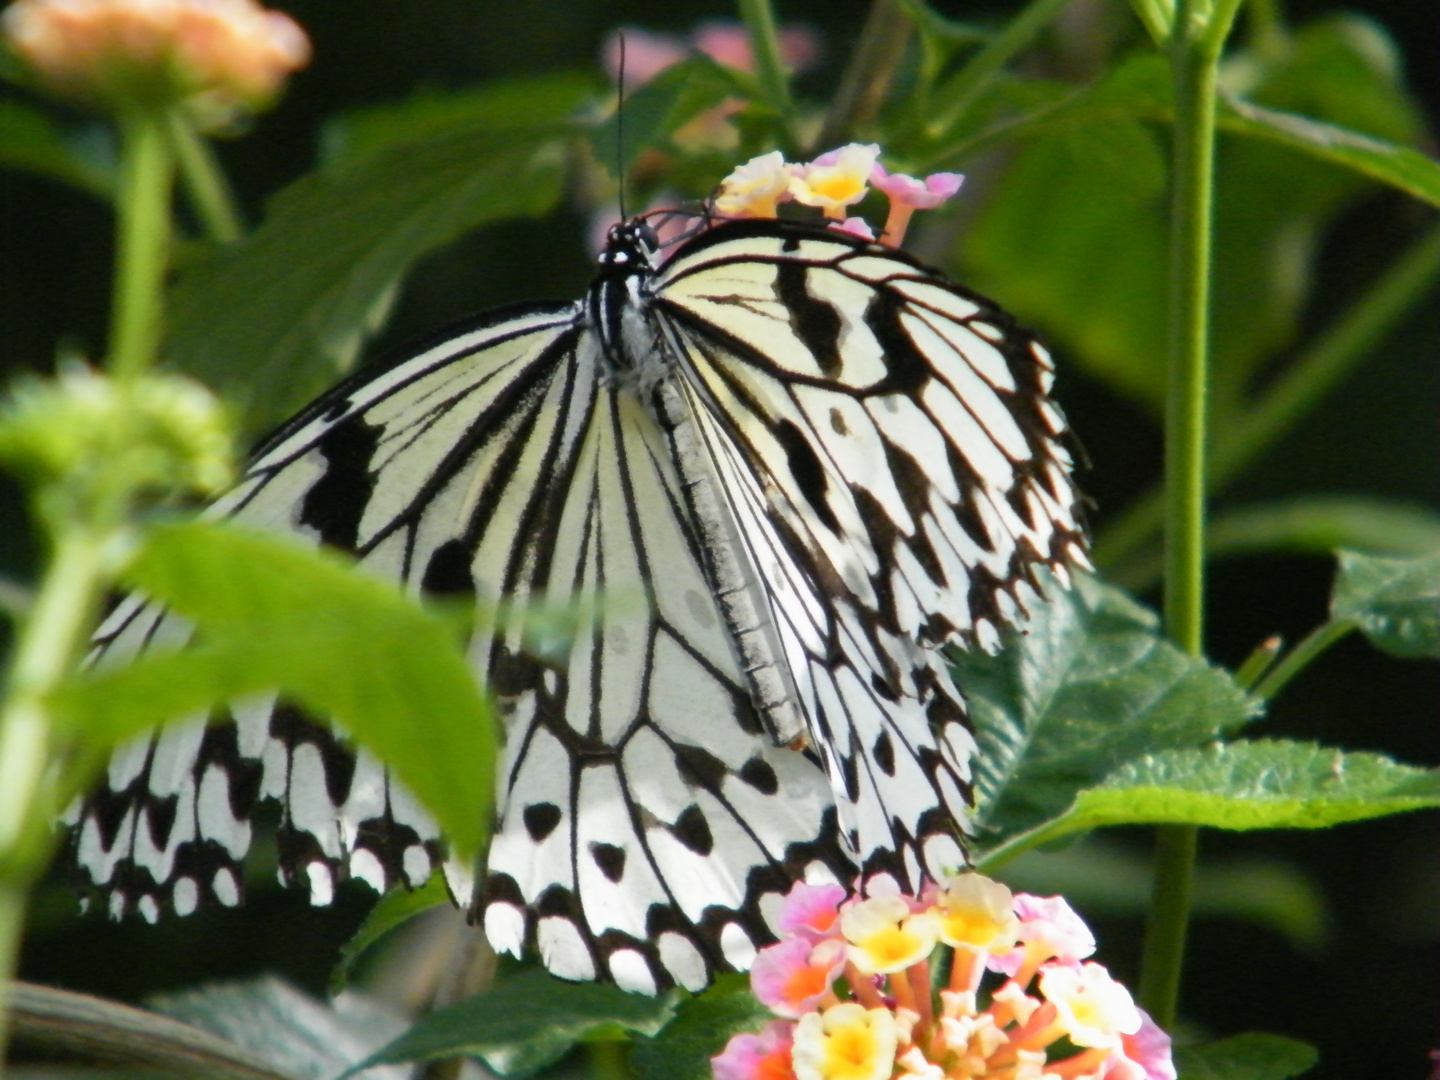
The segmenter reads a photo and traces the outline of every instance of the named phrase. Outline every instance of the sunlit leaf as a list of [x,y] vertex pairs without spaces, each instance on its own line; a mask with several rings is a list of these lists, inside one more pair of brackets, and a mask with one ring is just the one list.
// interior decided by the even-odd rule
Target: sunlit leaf
[[1198,825],[1238,831],[1287,828],[1318,828],[1440,806],[1440,771],[1404,765],[1378,754],[1346,752],[1313,744],[1274,740],[1257,740],[1214,745],[1206,748],[1156,752],[1123,765],[1097,786],[1079,793],[1072,807],[1011,844],[1015,851],[1095,828],[1127,824],[1173,824]]

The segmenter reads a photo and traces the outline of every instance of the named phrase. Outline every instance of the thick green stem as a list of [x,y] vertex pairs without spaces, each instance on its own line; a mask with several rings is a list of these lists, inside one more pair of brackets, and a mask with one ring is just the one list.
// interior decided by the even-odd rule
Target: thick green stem
[[29,886],[0,877],[0,1077],[4,1076],[9,1042],[12,989],[27,908]]
[[749,37],[754,57],[757,77],[763,94],[767,101],[789,124],[793,114],[793,109],[779,44],[773,10],[769,0],[740,0],[739,6]]
[[[1168,387],[1165,452],[1165,567],[1164,624],[1169,637],[1190,655],[1202,655],[1207,377],[1216,91],[1219,57],[1227,26],[1208,25],[1187,0],[1177,6],[1170,56],[1175,102],[1172,160]],[[1199,833],[1194,827],[1168,826],[1158,829],[1156,869],[1140,981],[1141,1001],[1160,1027],[1171,1027],[1176,1012],[1191,897],[1191,883]]]
[[117,250],[112,312],[109,369],[116,378],[133,377],[150,364],[159,342],[163,288],[170,242],[170,198],[175,162],[162,113],[152,110],[133,110],[120,119],[122,150],[120,189],[117,201]]
[[1192,883],[1199,836],[1198,828],[1191,826],[1162,826],[1156,830],[1154,878],[1146,928],[1139,991],[1140,1002],[1158,1025],[1167,1029],[1172,1027],[1176,1012],[1192,896]]
[[80,529],[61,535],[28,617],[19,628],[0,715],[0,1062],[3,1058],[8,1029],[6,1001],[18,953],[26,895],[45,868],[53,816],[61,809],[43,795],[51,762],[54,737],[46,699],[69,670],[84,641],[102,591],[106,544],[102,538]]
[[168,132],[188,201],[202,224],[207,236],[221,243],[231,243],[241,238],[245,230],[233,198],[233,194],[210,145],[179,111],[172,111],[168,118]]
[[[1335,324],[1327,329],[1254,404],[1224,430],[1217,433],[1207,478],[1211,495],[1219,491],[1284,436],[1326,395],[1368,357],[1412,307],[1430,292],[1440,274],[1440,229],[1432,229],[1411,247]],[[1096,563],[1105,568],[1114,568],[1144,548],[1164,521],[1164,502],[1158,489],[1140,498],[1108,528],[1096,547]]]

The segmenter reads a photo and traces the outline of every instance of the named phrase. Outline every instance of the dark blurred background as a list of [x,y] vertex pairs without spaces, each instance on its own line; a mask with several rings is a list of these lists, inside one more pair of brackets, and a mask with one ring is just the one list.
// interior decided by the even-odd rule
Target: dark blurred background
[[[1262,860],[1299,869],[1319,886],[1331,917],[1329,937],[1318,947],[1236,916],[1201,916],[1194,925],[1182,1008],[1186,1022],[1199,1034],[1264,1029],[1309,1040],[1323,1051],[1316,1077],[1423,1077],[1430,1068],[1425,1052],[1440,1045],[1440,882],[1434,812],[1313,833],[1204,834],[1203,860]],[[335,111],[400,99],[420,87],[456,88],[511,74],[594,67],[602,38],[619,23],[682,33],[699,21],[733,15],[720,3],[437,0],[293,0],[280,4],[311,32],[316,56],[279,108],[246,137],[219,147],[248,216],[257,221],[267,198],[314,165],[319,125]],[[248,906],[148,927],[79,917],[60,874],[38,896],[23,959],[23,978],[131,1000],[200,981],[274,970],[318,993],[338,949],[373,901],[364,885],[349,886],[332,909],[316,910],[274,885],[273,865],[255,869]],[[1440,306],[1430,301],[1414,310],[1357,373],[1225,498],[1239,502],[1292,493],[1369,493],[1440,505],[1436,465]],[[48,181],[0,170],[0,379],[48,369],[58,348],[76,345],[93,357],[104,343],[112,221],[105,205]],[[1264,733],[1382,752],[1418,765],[1440,765],[1440,705],[1434,664],[1387,659],[1357,637],[1344,642],[1287,689],[1264,723]],[[409,280],[394,317],[373,352],[475,310],[511,300],[576,297],[590,276],[583,213],[494,227],[428,259]],[[1210,650],[1217,661],[1234,666],[1272,632],[1293,643],[1324,619],[1333,564],[1326,556],[1271,556],[1223,560],[1213,567],[1209,598]],[[1158,476],[1160,432],[1151,414],[1066,366],[1062,347],[1059,395],[1094,464],[1083,483],[1095,501],[1097,530]],[[1324,327],[1434,215],[1401,196],[1375,190],[1349,205],[1326,235],[1304,321],[1307,331]],[[1408,0],[1371,0],[1351,5],[1393,34],[1432,133],[1440,90],[1435,48],[1436,5]],[[778,6],[781,19],[814,27],[825,51],[800,88],[822,101],[833,87],[866,11],[860,0],[790,0]],[[1136,976],[1140,921],[1121,904],[1084,905],[1101,941],[1101,958],[1127,981]],[[0,477],[0,575],[30,580],[37,551],[16,490]],[[937,5],[954,18],[1001,21],[1016,5]],[[1298,25],[1337,8],[1308,0],[1284,4],[1286,17]],[[1143,853],[1147,842],[1139,831],[1118,837],[1124,851]],[[1001,294],[1022,321],[1042,320]]]

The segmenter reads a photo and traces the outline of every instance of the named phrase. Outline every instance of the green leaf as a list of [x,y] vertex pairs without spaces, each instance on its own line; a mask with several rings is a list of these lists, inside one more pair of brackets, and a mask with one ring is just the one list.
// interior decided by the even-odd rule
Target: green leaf
[[997,657],[974,652],[959,655],[955,673],[967,699],[979,742],[976,766],[977,825],[987,845],[1056,817],[1067,809],[1080,791],[1092,787],[1124,763],[1161,750],[1199,745],[1253,717],[1256,705],[1226,673],[1186,654],[1161,638],[1154,614],[1092,577],[1079,575],[1073,590],[1052,589],[1053,601],[1038,607],[1024,634],[1015,636]]
[[[633,167],[644,150],[654,147],[665,147],[676,130],[728,98],[752,96],[754,89],[743,74],[719,64],[707,56],[698,54],[667,69],[625,98],[623,115],[618,111],[591,131],[590,140],[595,157],[615,176],[620,176],[624,167]],[[620,138],[619,125],[623,122],[623,147]]]
[[530,970],[498,982],[491,990],[430,1014],[405,1033],[348,1072],[347,1076],[378,1064],[427,1061],[459,1056],[480,1057],[495,1071],[506,1077],[525,1077],[554,1062],[578,1042],[625,1031],[654,1036],[671,1018],[675,1009],[675,995],[651,997],[627,993],[612,985],[561,981],[540,970]]
[[[1029,138],[962,236],[960,254],[966,277],[1059,343],[1090,373],[1158,414],[1164,399],[1165,305],[1167,215],[1164,152],[1149,124],[1172,120],[1172,91],[1163,57],[1141,54],[1122,63],[1095,85],[1059,98],[1050,92],[976,133],[952,133],[946,146],[931,152],[937,161],[953,167],[955,155]],[[1440,167],[1409,147],[1421,138],[1420,109],[1406,95],[1382,33],[1364,20],[1344,17],[1316,22],[1300,30],[1283,61],[1241,51],[1227,68],[1227,80],[1248,92],[1244,102],[1232,91],[1220,108],[1221,141],[1217,169],[1212,401],[1220,424],[1238,408],[1261,362],[1295,340],[1309,292],[1312,256],[1329,222],[1377,179],[1427,199],[1440,183]]]
[[1080,792],[1071,808],[1023,836],[1012,839],[1004,851],[990,854],[998,863],[1013,853],[1096,828],[1127,824],[1173,824],[1198,825],[1237,831],[1289,828],[1318,828],[1440,806],[1440,772],[1403,765],[1379,754],[1346,752],[1313,744],[1276,740],[1253,740],[1195,749],[1158,752],[1121,766],[1099,786]]
[[1440,206],[1440,163],[1417,150],[1302,116],[1262,107],[1227,94],[1222,97],[1218,123],[1222,130],[1265,139],[1332,163],[1391,186],[1434,206]]
[[48,114],[16,100],[2,100],[0,104],[0,167],[20,170],[62,182],[107,201],[112,198],[114,187],[113,153],[99,154],[88,148]]
[[560,199],[564,169],[564,138],[572,129],[568,108],[518,131],[509,125],[437,134],[384,147],[297,181],[272,200],[263,225],[250,236],[186,267],[171,295],[164,359],[215,387],[245,412],[249,429],[270,426],[308,401],[353,363],[362,345],[385,319],[404,273],[423,255],[486,223],[547,213]]
[[293,539],[246,531],[230,523],[203,522],[155,528],[122,578],[124,584],[162,603],[198,626],[197,643],[174,652],[145,655],[123,668],[82,673],[62,688],[55,702],[57,713],[86,731],[87,739],[119,740],[165,721],[202,713],[214,704],[278,689],[317,715],[329,717],[386,763],[435,818],[462,860],[481,845],[492,806],[495,765],[495,721],[451,627],[404,596],[395,584],[356,571],[333,553],[304,548]]
[[1341,751],[1309,743],[1264,739],[1159,753],[1121,767],[1100,787],[1081,794],[1077,810],[1095,820],[1122,813],[1127,821],[1205,825],[1232,830],[1283,828],[1324,828],[1345,822],[1440,806],[1440,771],[1406,766],[1380,754]]
[[322,1003],[272,975],[247,981],[216,983],[153,998],[147,1003],[159,1013],[219,1036],[290,1077],[327,1080],[404,1029],[405,1020],[358,996],[349,995],[334,1003]]
[[563,72],[530,77],[502,80],[460,91],[421,90],[405,100],[346,111],[328,121],[321,138],[322,159],[331,167],[356,160],[399,145],[452,135],[513,133],[523,135],[537,125],[552,127],[558,118],[578,116],[602,88],[589,73]]
[[758,1032],[775,1016],[759,1002],[750,990],[748,977],[741,975],[721,976],[706,993],[680,1003],[672,1022],[656,1037],[637,1041],[629,1055],[629,1065],[638,1080],[710,1080],[712,1074],[710,1059],[721,1052],[732,1035],[744,1032]]
[[1317,1063],[1319,1055],[1312,1046],[1294,1039],[1262,1033],[1246,1033],[1202,1045],[1176,1048],[1174,1058],[1180,1080],[1285,1080],[1302,1075]]
[[1341,551],[1331,610],[1333,619],[1353,620],[1376,647],[1397,656],[1408,658],[1440,658],[1440,555],[1411,559],[1387,559],[1349,551]]
[[399,885],[386,893],[372,908],[359,929],[341,948],[339,956],[328,981],[327,991],[331,997],[336,997],[345,989],[355,966],[363,954],[393,930],[429,909],[450,903],[450,896],[442,875],[437,873],[421,888],[412,890]]

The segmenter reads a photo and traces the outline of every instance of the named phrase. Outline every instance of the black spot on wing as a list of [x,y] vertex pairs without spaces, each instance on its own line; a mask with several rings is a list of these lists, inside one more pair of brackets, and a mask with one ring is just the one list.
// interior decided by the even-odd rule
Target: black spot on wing
[[335,426],[317,442],[315,448],[325,460],[327,470],[306,494],[301,504],[299,519],[301,524],[314,528],[325,543],[351,552],[356,549],[360,521],[373,493],[374,483],[371,467],[381,430],[355,420]]
[[882,730],[877,736],[872,747],[872,758],[885,775],[892,777],[895,775],[895,759],[893,746],[888,731]]
[[456,537],[444,542],[436,548],[424,570],[421,585],[426,592],[435,596],[473,596],[475,588],[471,567],[474,553],[464,539]]
[[831,377],[838,375],[843,364],[839,351],[840,316],[831,303],[812,297],[807,288],[808,271],[804,263],[796,262],[779,262],[776,268],[775,291],[778,301],[789,311],[791,326],[804,345],[813,355],[822,373]]
[[762,794],[773,795],[777,793],[779,788],[778,776],[771,765],[761,757],[752,757],[742,767],[738,774],[740,779]]
[[699,855],[708,856],[713,849],[714,841],[708,822],[704,814],[698,806],[691,804],[679,816],[670,831],[686,847]]
[[531,839],[537,844],[541,843],[551,834],[562,818],[562,811],[554,803],[544,802],[527,805],[522,812],[522,820]]
[[826,499],[828,483],[823,465],[810,442],[794,423],[784,419],[775,427],[774,434],[786,453],[788,467],[801,493],[820,519],[834,532],[840,533],[839,523]]
[[715,794],[719,793],[724,780],[729,771],[722,760],[702,748],[686,745],[675,746],[676,761],[681,778],[686,782]]
[[153,798],[144,809],[146,823],[152,844],[158,849],[164,851],[169,845],[170,835],[175,822],[178,804],[178,796],[172,795],[162,798]]
[[604,876],[611,882],[617,883],[623,878],[626,859],[626,853],[624,849],[613,844],[595,842],[590,845],[590,853],[593,860]]

